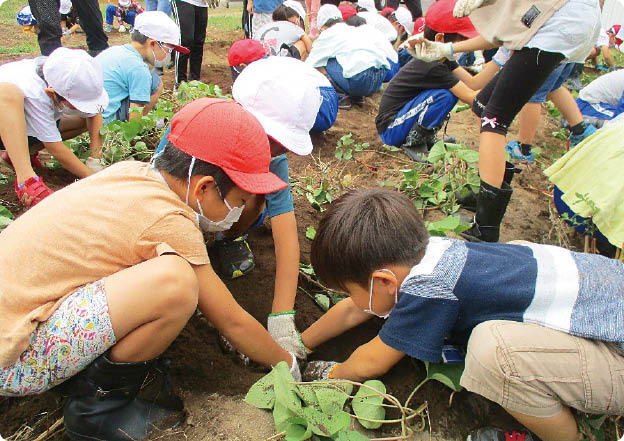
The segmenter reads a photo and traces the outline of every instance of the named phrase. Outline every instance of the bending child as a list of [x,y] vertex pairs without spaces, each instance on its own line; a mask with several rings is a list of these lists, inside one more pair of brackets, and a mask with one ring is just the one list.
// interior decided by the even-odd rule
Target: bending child
[[[333,203],[320,223],[311,251],[311,262],[318,277],[327,287],[346,292],[348,297],[337,304],[302,334],[303,343],[311,349],[375,316],[387,319],[377,337],[356,349],[345,362],[311,361],[304,372],[304,380],[335,378],[362,381],[383,375],[406,355],[424,361],[439,363],[445,341],[466,348],[465,368],[460,383],[467,389],[499,404],[521,424],[543,441],[577,441],[581,439],[571,408],[589,413],[624,415],[624,389],[619,378],[624,367],[624,263],[597,255],[572,252],[562,248],[525,242],[521,245],[486,243],[480,244],[439,237],[429,238],[421,216],[411,200],[396,191],[376,188],[349,192]],[[480,429],[469,436],[470,441],[510,440],[511,432],[497,429]],[[525,440],[537,440],[530,432],[518,430]]]
[[272,14],[273,21],[260,28],[254,35],[254,39],[261,41],[269,50],[271,55],[288,56],[301,60],[306,59],[312,47],[312,41],[309,36],[305,34],[305,15],[301,17],[302,7],[298,4],[289,6],[282,4],[275,9]]

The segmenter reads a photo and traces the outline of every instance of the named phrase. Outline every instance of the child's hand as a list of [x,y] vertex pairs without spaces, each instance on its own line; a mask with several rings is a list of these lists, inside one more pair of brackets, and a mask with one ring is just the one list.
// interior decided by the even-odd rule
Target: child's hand
[[414,57],[427,62],[438,61],[444,58],[450,58],[453,54],[453,47],[452,43],[441,43],[423,39],[416,41],[410,54]]
[[495,1],[477,0],[458,0],[454,7],[453,13],[454,17],[459,18],[464,17],[468,15],[472,12],[485,4],[490,4]]
[[332,378],[331,374],[333,370],[339,363],[331,361],[313,361],[308,363],[304,371],[302,376],[304,381],[311,381],[323,379],[328,379]]
[[307,354],[301,339],[300,333],[297,331],[294,320],[295,316],[295,311],[289,311],[289,312],[277,314],[270,314],[268,318],[267,325],[268,332],[281,347],[287,351],[293,354],[299,359],[307,359]]

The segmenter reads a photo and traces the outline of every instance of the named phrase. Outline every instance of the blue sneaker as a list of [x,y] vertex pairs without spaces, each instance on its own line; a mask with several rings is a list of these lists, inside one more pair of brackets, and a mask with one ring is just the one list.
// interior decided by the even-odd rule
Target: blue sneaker
[[596,132],[598,129],[594,126],[590,124],[585,129],[583,133],[579,135],[574,135],[570,134],[570,148],[574,147],[587,138]]
[[528,155],[523,155],[521,151],[519,142],[512,139],[506,146],[506,150],[510,156],[510,162],[518,164],[525,164],[529,165],[534,163],[534,157],[532,153]]

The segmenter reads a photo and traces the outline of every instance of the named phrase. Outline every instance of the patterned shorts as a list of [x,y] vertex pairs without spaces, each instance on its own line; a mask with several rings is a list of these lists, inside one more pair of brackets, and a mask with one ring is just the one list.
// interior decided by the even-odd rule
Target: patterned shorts
[[67,298],[47,321],[40,323],[31,336],[30,344],[13,365],[0,369],[0,395],[18,396],[41,393],[59,384],[85,368],[94,360],[115,344],[116,339],[111,325],[103,279],[80,288]]

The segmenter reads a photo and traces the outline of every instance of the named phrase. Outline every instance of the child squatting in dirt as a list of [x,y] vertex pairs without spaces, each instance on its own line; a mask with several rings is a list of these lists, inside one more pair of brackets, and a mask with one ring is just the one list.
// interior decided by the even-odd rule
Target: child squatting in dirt
[[197,308],[233,345],[250,358],[268,367],[286,360],[295,378],[301,378],[295,356],[282,349],[262,326],[237,303],[211,267],[202,232],[228,230],[238,219],[254,193],[270,193],[288,186],[269,170],[270,150],[265,130],[255,117],[233,101],[205,98],[193,101],[174,115],[166,148],[153,164],[124,161],[60,190],[20,216],[0,234],[0,395],[19,396],[41,393],[58,385],[58,391],[69,396],[64,408],[64,426],[70,439],[101,439],[112,441],[144,438],[155,426],[180,421],[181,411],[135,398],[149,371],[160,365],[156,360],[180,332]]
[[[338,303],[302,334],[303,343],[311,349],[375,316],[387,319],[378,336],[358,348],[345,362],[311,361],[305,370],[304,380],[335,378],[360,381],[381,376],[406,355],[428,362],[440,362],[444,341],[467,347],[465,369],[461,379],[462,386],[499,404],[523,425],[544,441],[574,441],[582,439],[570,408],[590,413],[624,415],[624,392],[621,375],[624,369],[624,263],[598,255],[572,252],[563,248],[526,242],[521,244],[475,243],[439,237],[429,238],[420,213],[406,196],[389,189],[353,190],[334,202],[320,223],[311,251],[311,262],[317,275],[328,287],[346,292],[349,297]],[[482,429],[470,435],[472,440],[505,440],[505,432],[497,429]],[[528,432],[525,440],[535,439]]]

